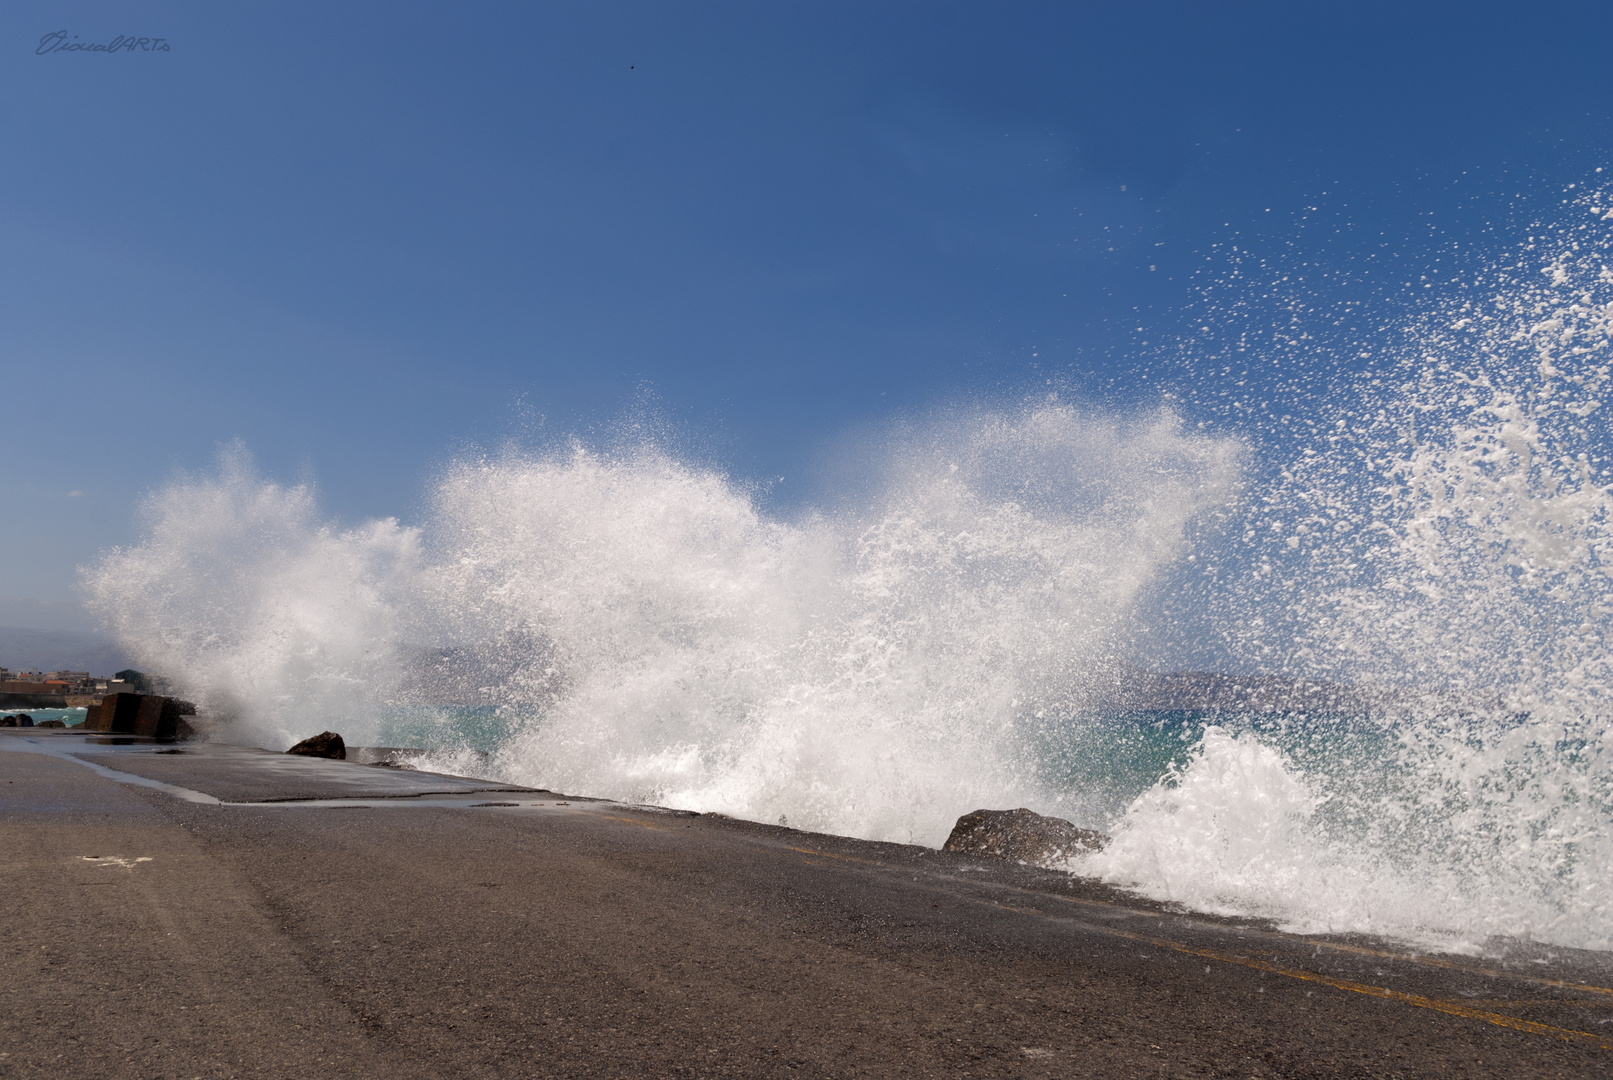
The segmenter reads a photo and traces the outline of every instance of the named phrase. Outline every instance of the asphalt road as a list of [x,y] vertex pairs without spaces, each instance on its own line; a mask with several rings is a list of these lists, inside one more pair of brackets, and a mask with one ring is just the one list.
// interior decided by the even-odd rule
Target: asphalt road
[[[388,770],[210,747],[161,756],[154,745],[96,745],[73,733],[0,733],[0,1077],[1183,1077],[1574,1077],[1607,1075],[1613,1062],[1613,963],[1607,955],[1516,947],[1498,958],[1417,957],[1391,944],[1295,937],[1240,923],[1173,913],[1069,876],[911,847],[860,842],[704,816],[669,813]],[[291,791],[306,801],[268,801]]]

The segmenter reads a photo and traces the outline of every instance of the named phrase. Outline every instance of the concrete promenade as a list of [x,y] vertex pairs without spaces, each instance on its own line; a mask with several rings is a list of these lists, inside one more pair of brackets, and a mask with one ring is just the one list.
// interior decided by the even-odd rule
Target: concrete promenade
[[0,1077],[310,1077],[1595,1077],[1613,1075],[1613,957],[1519,946],[1500,958],[1423,957],[1386,943],[1293,937],[1244,923],[1177,914],[1068,876],[906,846],[869,843],[410,772],[203,744],[170,746],[28,729],[0,732]]

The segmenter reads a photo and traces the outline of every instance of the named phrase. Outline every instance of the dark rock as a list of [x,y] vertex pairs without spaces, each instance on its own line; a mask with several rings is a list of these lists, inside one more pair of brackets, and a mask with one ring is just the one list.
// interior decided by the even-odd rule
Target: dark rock
[[59,719],[48,719],[37,723],[33,726],[40,728],[63,728],[67,727],[66,723]]
[[337,733],[327,731],[301,741],[291,748],[285,753],[342,760],[346,760],[346,748],[342,737]]
[[1101,849],[1110,839],[1101,833],[1077,827],[1066,820],[1040,815],[1026,808],[1000,811],[981,809],[960,817],[944,846],[944,850],[1045,866]]
[[31,727],[35,726],[34,721],[30,715],[25,713],[18,713],[15,718],[18,727]]
[[18,726],[17,719],[15,715],[0,716],[0,727],[14,727]]

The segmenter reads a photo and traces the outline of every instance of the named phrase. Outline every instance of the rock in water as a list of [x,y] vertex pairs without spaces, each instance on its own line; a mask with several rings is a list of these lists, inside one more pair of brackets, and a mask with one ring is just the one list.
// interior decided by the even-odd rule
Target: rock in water
[[38,728],[64,728],[68,725],[62,720],[58,719],[49,719],[37,722],[34,726]]
[[345,744],[340,734],[326,731],[302,741],[290,748],[286,753],[307,756],[320,757],[341,760],[346,760]]
[[1109,837],[1094,831],[1080,828],[1063,819],[1040,815],[1026,808],[998,811],[981,809],[960,817],[944,846],[944,850],[1043,866],[1100,850],[1108,841]]

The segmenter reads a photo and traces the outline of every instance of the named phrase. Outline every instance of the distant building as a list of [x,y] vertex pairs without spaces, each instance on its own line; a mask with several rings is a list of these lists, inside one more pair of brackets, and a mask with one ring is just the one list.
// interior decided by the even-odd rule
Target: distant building
[[146,674],[134,669],[125,669],[114,674],[114,680],[126,686],[115,689],[108,688],[110,693],[125,689],[143,693],[150,691],[150,677]]
[[[147,694],[160,691],[166,683],[163,679],[132,669],[118,672],[115,677],[97,676],[87,671],[66,669],[44,672],[33,669],[14,670],[0,666],[0,694],[11,694],[73,698],[72,707],[97,702],[106,695],[116,693],[136,693]],[[47,707],[37,701],[31,703],[36,707]]]
[[61,681],[50,682],[38,681],[9,680],[0,683],[0,693],[34,694],[38,695],[45,694],[66,696],[69,690],[69,684]]
[[69,687],[69,693],[77,695],[96,693],[98,680],[94,679],[88,671],[80,671],[63,670],[46,673],[45,682],[54,682],[59,681],[67,683]]

